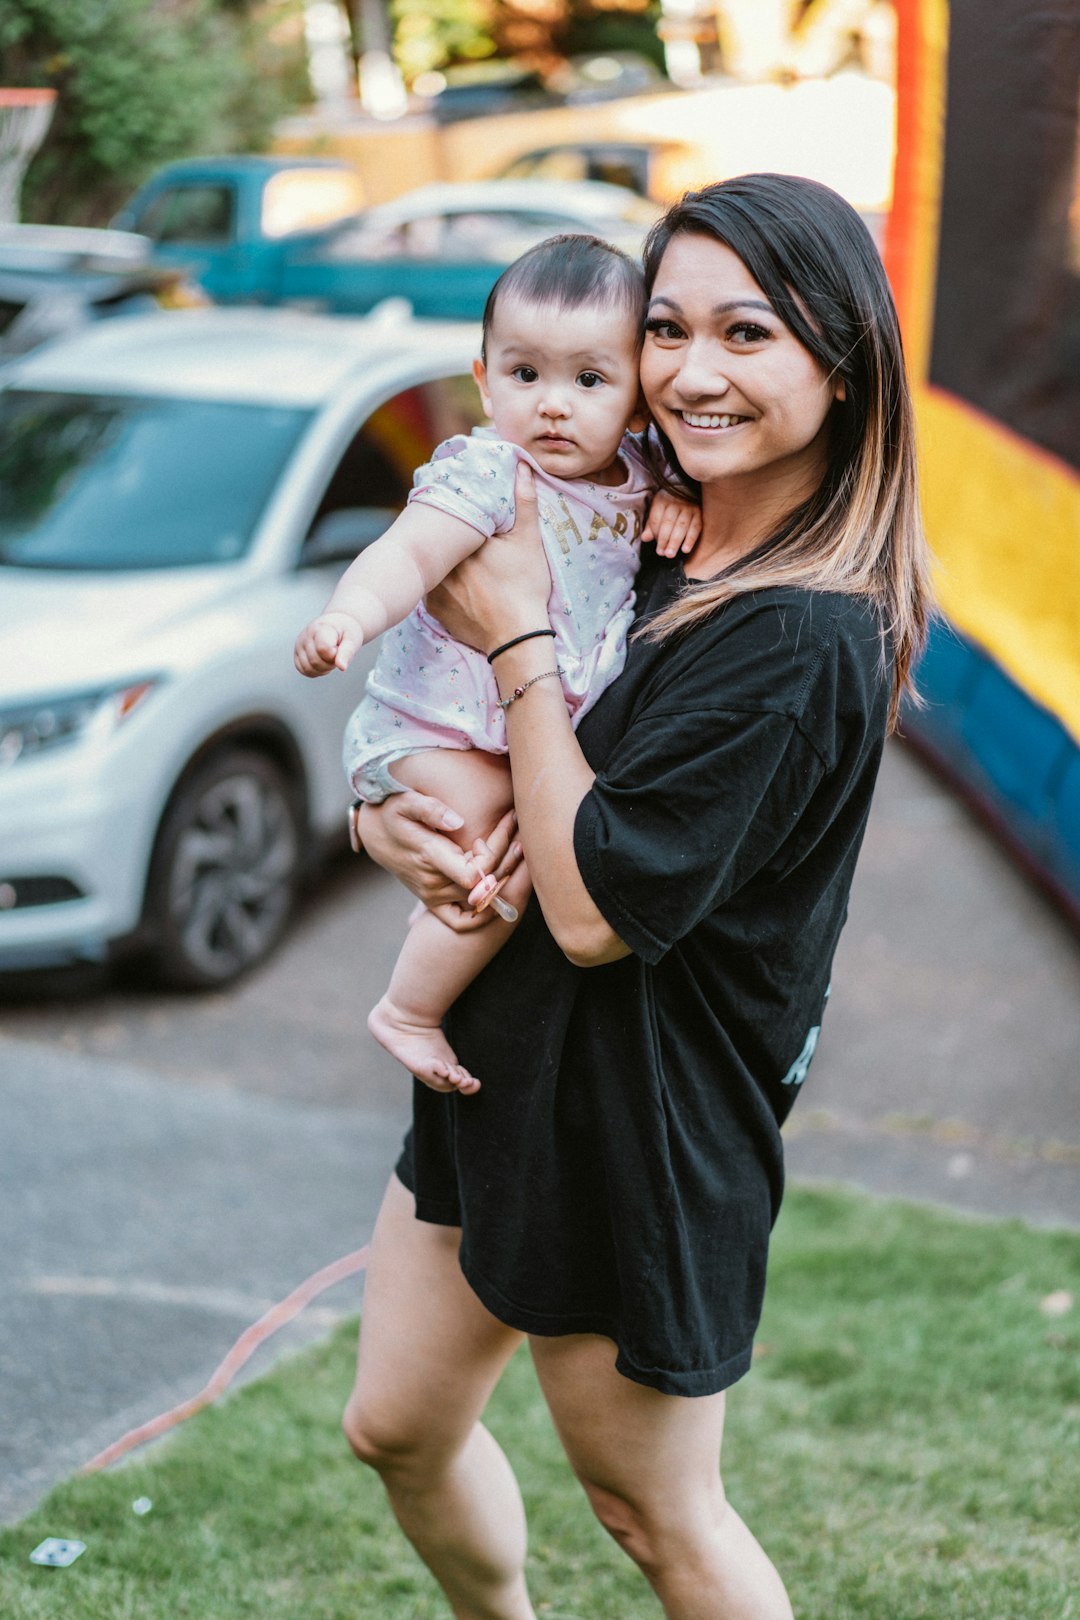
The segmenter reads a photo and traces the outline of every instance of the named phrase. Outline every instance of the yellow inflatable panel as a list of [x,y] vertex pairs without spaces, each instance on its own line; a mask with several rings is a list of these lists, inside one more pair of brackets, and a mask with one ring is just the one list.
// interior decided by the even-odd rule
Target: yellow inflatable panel
[[941,606],[951,622],[985,650],[1028,694],[1060,719],[1076,740],[1080,741],[1080,478],[1068,467],[958,399],[930,386],[917,392],[924,512],[930,541],[937,560],[936,582]]

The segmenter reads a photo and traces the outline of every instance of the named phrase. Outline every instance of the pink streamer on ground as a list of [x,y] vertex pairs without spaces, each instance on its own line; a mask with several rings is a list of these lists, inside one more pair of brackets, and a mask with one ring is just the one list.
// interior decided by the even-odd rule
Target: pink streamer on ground
[[363,1271],[367,1264],[370,1247],[366,1246],[319,1270],[271,1308],[242,1334],[219,1365],[204,1388],[190,1399],[131,1430],[84,1465],[78,1472],[88,1473],[104,1469],[132,1450],[166,1432],[216,1400],[225,1390],[243,1366],[267,1339],[301,1313],[312,1300],[335,1284]]

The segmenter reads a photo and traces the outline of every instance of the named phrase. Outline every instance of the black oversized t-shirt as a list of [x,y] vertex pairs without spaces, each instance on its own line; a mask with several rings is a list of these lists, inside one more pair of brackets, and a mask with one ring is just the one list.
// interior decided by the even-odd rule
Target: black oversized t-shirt
[[[446,1029],[463,1063],[482,1079],[482,1091],[468,1098],[415,1087],[414,1125],[398,1168],[423,1219],[462,1226],[461,1267],[480,1300],[505,1323],[538,1335],[594,1331],[614,1339],[621,1373],[671,1394],[696,1395],[723,1389],[746,1371],[761,1307],[768,1241],[784,1185],[779,1127],[806,1076],[828,995],[829,977],[884,740],[889,686],[876,610],[852,597],[779,588],[736,599],[686,635],[660,643],[632,639],[624,672],[583,721],[577,737],[597,777],[575,820],[575,852],[588,893],[632,955],[599,968],[575,968],[555,945],[534,898],[512,939],[452,1009]],[[656,558],[638,576],[640,618],[669,603],[682,580],[680,568]]]

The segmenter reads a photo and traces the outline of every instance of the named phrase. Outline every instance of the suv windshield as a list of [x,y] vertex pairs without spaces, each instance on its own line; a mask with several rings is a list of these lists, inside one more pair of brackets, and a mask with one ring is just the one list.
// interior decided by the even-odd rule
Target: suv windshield
[[228,563],[243,555],[287,456],[311,414],[306,410],[206,401],[11,390],[0,395],[0,565],[84,571],[141,569]]

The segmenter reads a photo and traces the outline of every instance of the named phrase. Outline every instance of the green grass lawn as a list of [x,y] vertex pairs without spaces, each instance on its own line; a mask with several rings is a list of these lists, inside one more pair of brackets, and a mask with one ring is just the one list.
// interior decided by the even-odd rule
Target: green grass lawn
[[[731,1394],[724,1469],[729,1494],[785,1575],[800,1620],[1067,1620],[1080,1612],[1080,1234],[1036,1232],[1017,1223],[984,1223],[845,1193],[792,1189],[776,1234],[766,1313],[753,1372]],[[394,1525],[376,1480],[351,1460],[337,1424],[351,1378],[354,1330],[344,1328],[318,1349],[297,1356],[122,1466],[62,1485],[22,1525],[0,1532],[1,1620],[179,1620],[238,1620],[432,1620],[450,1613]],[[531,1523],[530,1574],[537,1612],[551,1620],[645,1620],[659,1612],[645,1585],[593,1521],[555,1440],[525,1353],[515,1358],[492,1406],[489,1422],[518,1469]],[[79,1538],[89,1550],[67,1570],[38,1569],[26,1560],[45,1535]],[[1073,1309],[1049,1315],[1042,1302],[1065,1291],[1078,1299]],[[140,1519],[130,1507],[141,1494],[153,1498],[153,1511]]]

